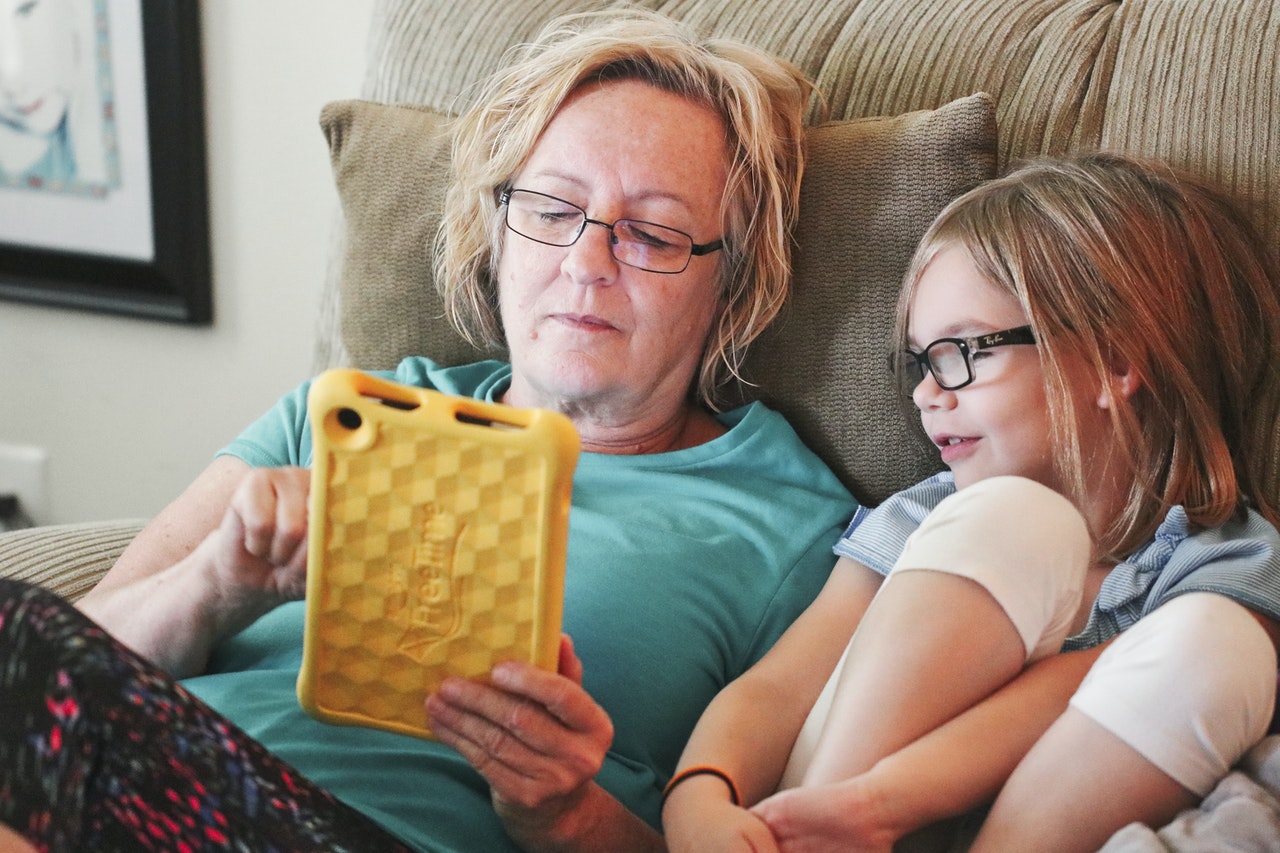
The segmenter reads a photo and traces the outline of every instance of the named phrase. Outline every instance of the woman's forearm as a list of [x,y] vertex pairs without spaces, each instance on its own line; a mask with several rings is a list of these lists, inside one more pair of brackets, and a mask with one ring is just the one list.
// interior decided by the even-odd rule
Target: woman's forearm
[[251,469],[241,460],[223,456],[210,465],[191,486],[142,531],[100,583],[76,605],[116,638],[178,679],[203,672],[210,650],[219,641],[235,633],[284,600],[299,597],[305,577],[306,496],[309,474],[303,469]]
[[217,585],[212,583],[206,553],[213,546],[202,543],[192,554],[171,567],[128,583],[95,590],[76,603],[81,610],[121,642],[175,678],[183,678],[204,672],[210,650],[219,640],[243,628],[259,615],[242,608],[236,613],[227,606]]

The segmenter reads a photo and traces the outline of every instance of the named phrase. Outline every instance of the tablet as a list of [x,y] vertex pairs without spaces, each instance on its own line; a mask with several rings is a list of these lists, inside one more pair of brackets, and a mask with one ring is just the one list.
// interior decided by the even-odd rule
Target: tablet
[[402,385],[352,370],[330,370],[315,379],[307,398],[314,450],[310,492],[304,654],[296,691],[304,710],[327,723],[371,726],[430,739],[424,701],[450,675],[484,679],[497,661],[522,660],[552,671],[557,669],[570,493],[580,443],[570,419],[551,411],[519,409]]

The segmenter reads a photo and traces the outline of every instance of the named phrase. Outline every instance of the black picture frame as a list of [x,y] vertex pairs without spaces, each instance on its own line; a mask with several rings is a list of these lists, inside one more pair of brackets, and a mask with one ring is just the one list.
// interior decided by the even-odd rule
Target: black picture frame
[[206,166],[202,57],[198,0],[137,0],[140,7],[146,108],[147,158],[149,162],[153,253],[149,260],[37,248],[0,240],[0,298],[33,303],[191,324],[208,324],[213,320]]

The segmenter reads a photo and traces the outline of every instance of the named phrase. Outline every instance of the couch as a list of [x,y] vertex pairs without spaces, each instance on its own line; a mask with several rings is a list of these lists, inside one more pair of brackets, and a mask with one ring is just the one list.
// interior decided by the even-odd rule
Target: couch
[[[1160,158],[1218,180],[1252,203],[1257,222],[1275,243],[1280,231],[1280,0],[639,0],[713,33],[745,39],[796,62],[818,85],[825,103],[812,106],[801,220],[796,229],[795,292],[791,305],[753,350],[745,369],[750,382],[729,390],[725,405],[758,395],[786,413],[862,502],[873,503],[939,467],[891,392],[883,354],[897,284],[918,236],[947,199],[1027,158],[1102,147]],[[442,195],[448,141],[439,131],[444,116],[465,106],[473,83],[501,64],[503,53],[556,13],[605,5],[587,0],[377,0],[371,27],[362,100],[331,104],[322,114],[342,206],[330,274],[323,284],[315,366],[385,367],[414,352],[451,364],[489,354],[474,351],[447,326],[432,288],[428,247]],[[30,578],[74,598],[90,587],[136,532],[143,520],[54,526],[0,535],[0,574]],[[1120,834],[1108,850],[1197,849],[1197,831],[1225,832],[1209,810],[1156,833],[1137,827]],[[1273,741],[1260,746],[1234,784],[1278,816],[1279,759]],[[1277,849],[1280,821],[1260,836],[1265,846],[1235,849]],[[1280,462],[1271,458],[1269,488],[1280,489]]]

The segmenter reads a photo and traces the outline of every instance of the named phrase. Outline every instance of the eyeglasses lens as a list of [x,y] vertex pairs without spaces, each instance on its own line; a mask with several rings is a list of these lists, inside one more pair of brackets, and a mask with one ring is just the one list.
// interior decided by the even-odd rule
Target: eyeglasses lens
[[[652,272],[675,273],[683,271],[689,262],[693,245],[690,237],[682,232],[641,220],[619,219],[609,228],[611,233],[610,246],[614,258],[621,263]],[[563,247],[573,245],[581,235],[587,218],[582,209],[568,202],[530,191],[514,190],[509,193],[506,209],[506,225],[521,236],[546,244]]]
[[515,190],[510,195],[506,210],[506,224],[514,231],[533,240],[551,245],[567,246],[575,242],[585,217],[580,209],[568,203],[547,196]]
[[643,269],[660,272],[679,272],[685,268],[690,258],[691,240],[685,234],[664,227],[641,221],[631,220],[619,220],[613,224],[613,255],[619,262]]
[[964,348],[958,343],[948,340],[940,340],[931,345],[927,350],[927,357],[933,373],[940,386],[947,389],[963,386],[969,379],[969,369]]
[[944,389],[952,389],[964,386],[972,379],[964,345],[945,339],[932,343],[924,353],[915,353],[905,349],[891,359],[891,367],[896,375],[900,392],[910,396],[923,380],[927,372],[931,371],[936,382]]

